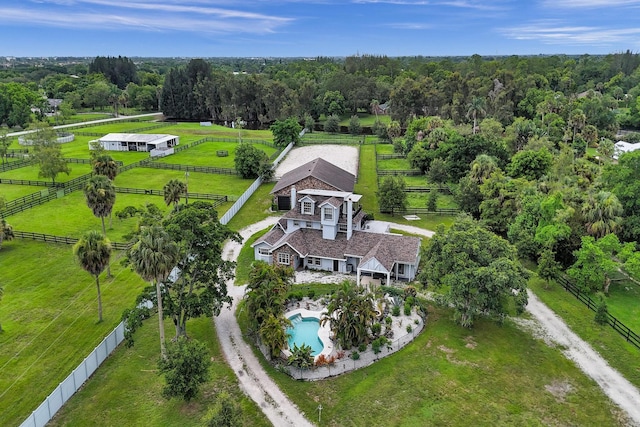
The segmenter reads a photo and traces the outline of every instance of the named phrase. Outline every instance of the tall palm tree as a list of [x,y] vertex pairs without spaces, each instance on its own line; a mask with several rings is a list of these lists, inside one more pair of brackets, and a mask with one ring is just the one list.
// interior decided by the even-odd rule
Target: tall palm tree
[[291,321],[288,319],[280,312],[278,315],[270,314],[263,322],[259,330],[260,337],[263,343],[269,347],[270,354],[271,358],[277,357],[285,346],[290,335],[286,332],[286,328],[291,326]]
[[376,119],[377,121],[378,117],[378,108],[380,104],[380,102],[376,99],[372,99],[372,100],[370,103],[370,107],[373,111],[375,113]]
[[615,194],[605,191],[600,191],[595,196],[591,196],[587,202],[582,206],[582,212],[586,222],[587,232],[597,239],[617,231],[621,223],[622,219],[623,209],[622,205]]
[[14,237],[14,235],[12,226],[7,223],[6,222],[3,218],[0,218],[0,249],[4,240],[12,240]]
[[322,320],[322,324],[330,321],[330,327],[343,349],[347,349],[365,342],[369,336],[369,330],[376,318],[377,314],[374,309],[372,302],[371,295],[366,293],[363,288],[358,288],[346,280],[341,286],[333,295],[327,309],[327,313]]
[[94,174],[106,176],[108,178],[113,181],[117,175],[118,171],[118,165],[110,155],[106,154],[102,154],[95,158],[92,165]]
[[129,262],[135,272],[156,287],[160,339],[161,345],[161,352],[163,359],[165,355],[164,311],[163,312],[161,283],[165,281],[179,259],[179,248],[177,243],[173,241],[162,227],[156,225],[143,228],[140,234],[138,241],[134,244],[129,253]]
[[164,187],[164,200],[167,206],[173,203],[174,205],[174,209],[176,209],[181,197],[181,195],[186,194],[187,190],[186,184],[182,181],[175,179],[171,179]]
[[114,186],[110,179],[103,175],[97,175],[90,178],[84,189],[85,198],[87,205],[92,211],[95,216],[101,219],[103,235],[106,235],[106,231],[104,218],[110,214],[115,203],[116,194]]
[[95,277],[98,297],[98,306],[99,322],[103,321],[100,285],[99,277],[109,263],[111,252],[111,245],[108,239],[95,230],[91,230],[84,235],[73,247],[73,252],[83,269]]
[[[103,235],[106,239],[105,217],[110,216],[115,203],[116,193],[113,184],[110,179],[102,175],[96,175],[91,177],[84,189],[85,198],[87,205],[92,211],[95,216],[101,219]],[[111,277],[110,267],[108,265],[107,270],[108,277]]]
[[476,132],[477,124],[477,116],[486,114],[486,102],[485,98],[481,97],[473,97],[471,101],[468,105],[467,118],[473,118],[473,134],[477,133]]

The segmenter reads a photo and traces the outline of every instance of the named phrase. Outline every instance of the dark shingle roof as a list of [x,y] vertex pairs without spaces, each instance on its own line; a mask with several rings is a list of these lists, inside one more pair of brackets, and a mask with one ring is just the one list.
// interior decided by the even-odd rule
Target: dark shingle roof
[[334,187],[339,191],[349,192],[353,192],[356,178],[354,175],[344,170],[321,158],[317,158],[309,162],[284,174],[280,180],[276,184],[271,192],[274,193],[291,185],[295,184],[301,180],[310,176],[326,183]]

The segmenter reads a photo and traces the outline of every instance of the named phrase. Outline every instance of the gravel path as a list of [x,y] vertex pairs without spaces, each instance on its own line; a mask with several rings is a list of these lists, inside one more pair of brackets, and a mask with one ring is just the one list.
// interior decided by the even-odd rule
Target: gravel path
[[538,299],[532,292],[528,291],[528,304],[526,308],[538,322],[539,330],[532,333],[540,334],[542,338],[562,346],[564,355],[575,363],[582,371],[596,382],[610,399],[627,413],[633,426],[640,426],[640,391],[635,387],[618,372],[609,366],[607,362],[588,344],[571,331],[561,318],[556,315],[553,311]]
[[[222,350],[228,363],[238,378],[241,387],[246,394],[258,404],[260,408],[274,426],[313,426],[278,387],[264,370],[248,345],[244,340],[234,314],[237,305],[244,295],[246,286],[235,286],[232,280],[227,285],[229,294],[233,297],[234,305],[227,310],[222,310],[219,316],[215,318],[216,327]],[[240,230],[240,234],[245,240],[256,232],[274,224],[280,218],[276,217],[271,217]],[[235,242],[227,242],[223,251],[225,259],[236,260],[240,252],[242,245]]]

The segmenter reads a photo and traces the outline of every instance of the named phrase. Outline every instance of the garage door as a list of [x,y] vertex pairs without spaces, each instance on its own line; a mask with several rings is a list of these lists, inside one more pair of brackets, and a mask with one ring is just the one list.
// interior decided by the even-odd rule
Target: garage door
[[278,196],[278,210],[287,210],[287,211],[291,209],[291,197],[289,196]]

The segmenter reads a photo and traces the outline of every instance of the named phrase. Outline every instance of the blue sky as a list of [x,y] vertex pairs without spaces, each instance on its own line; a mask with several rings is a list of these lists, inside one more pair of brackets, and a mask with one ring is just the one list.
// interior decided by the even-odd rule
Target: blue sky
[[618,52],[628,50],[640,52],[640,0],[322,0],[312,1],[290,0],[13,0],[0,2],[0,56],[94,56],[99,55],[204,57],[227,56],[249,57],[254,56],[343,56],[357,54],[447,56],[451,55],[570,54]]

